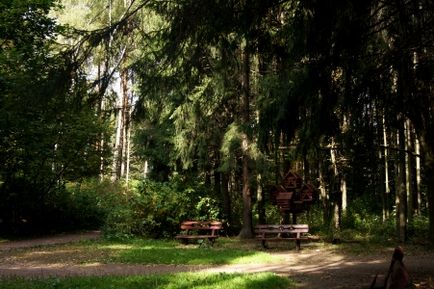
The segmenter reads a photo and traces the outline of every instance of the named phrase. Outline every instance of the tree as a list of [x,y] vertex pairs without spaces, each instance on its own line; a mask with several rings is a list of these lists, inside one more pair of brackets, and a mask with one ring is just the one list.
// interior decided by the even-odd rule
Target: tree
[[1,41],[0,60],[0,141],[1,145],[0,158],[2,165],[0,171],[1,223],[3,232],[22,231],[45,229],[49,226],[60,226],[64,219],[52,217],[58,213],[55,202],[57,197],[63,192],[66,180],[78,180],[85,176],[95,175],[99,169],[99,154],[94,146],[101,132],[105,130],[104,124],[95,119],[92,104],[89,100],[85,79],[74,61],[74,56],[70,50],[61,50],[54,42],[56,34],[62,31],[48,15],[50,9],[56,5],[56,1],[29,1],[25,2],[3,1],[0,14],[1,21],[0,28]]

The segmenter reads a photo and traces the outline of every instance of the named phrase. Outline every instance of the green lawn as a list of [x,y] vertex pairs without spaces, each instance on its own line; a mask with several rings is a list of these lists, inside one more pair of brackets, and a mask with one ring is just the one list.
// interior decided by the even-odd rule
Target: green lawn
[[[120,244],[123,249],[118,252],[113,258],[112,261],[124,263],[137,263],[166,264],[183,264],[192,265],[209,264],[213,265],[228,264],[270,263],[280,262],[280,259],[265,252],[249,248],[234,248],[232,243],[227,241],[217,244],[213,247],[201,247],[193,245],[181,245],[175,241],[135,240],[128,243]],[[109,247],[116,248],[116,245],[110,243]]]
[[207,265],[238,264],[261,263],[277,263],[282,261],[280,258],[260,250],[260,246],[255,242],[250,243],[234,239],[220,238],[213,247],[193,245],[183,245],[176,241],[170,240],[158,240],[136,239],[124,241],[101,240],[91,241],[86,241],[70,244],[51,246],[44,246],[15,250],[7,252],[0,252],[0,258],[14,257],[26,262],[76,264],[103,263],[148,264],[166,264]]
[[61,279],[57,278],[25,280],[27,279],[8,279],[0,280],[0,289],[68,289],[72,288],[77,289],[135,289],[139,288],[154,289],[253,289],[283,289],[290,288],[293,284],[288,278],[280,277],[271,273],[251,274],[221,274],[199,273],[176,273],[178,274],[155,275],[145,276],[111,277],[77,277]]

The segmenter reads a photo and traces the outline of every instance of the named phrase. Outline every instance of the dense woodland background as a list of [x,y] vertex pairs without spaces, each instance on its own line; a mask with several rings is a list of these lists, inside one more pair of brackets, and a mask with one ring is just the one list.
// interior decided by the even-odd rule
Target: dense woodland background
[[181,220],[192,218],[224,220],[227,233],[246,238],[252,237],[252,225],[261,222],[276,223],[281,220],[278,211],[269,201],[270,188],[291,168],[316,188],[316,204],[298,219],[310,225],[311,230],[331,238],[380,238],[400,240],[434,240],[434,2],[430,0],[305,1],[281,0],[123,0],[65,0],[60,2],[48,0],[0,1],[0,233],[5,235],[29,234],[101,227],[109,237],[126,237],[137,235],[169,237],[176,233]]

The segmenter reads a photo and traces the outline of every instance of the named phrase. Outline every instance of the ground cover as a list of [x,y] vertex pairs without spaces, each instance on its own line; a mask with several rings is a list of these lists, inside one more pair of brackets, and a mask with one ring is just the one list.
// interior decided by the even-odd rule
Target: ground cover
[[[214,247],[191,245],[185,246],[177,242],[148,240],[113,241],[97,240],[53,245],[60,241],[49,238],[41,240],[29,240],[25,242],[7,242],[0,245],[0,279],[0,283],[9,282],[8,288],[37,288],[24,286],[21,279],[15,278],[46,279],[56,286],[65,286],[59,284],[64,278],[106,276],[151,276],[190,272],[196,274],[247,274],[273,273],[295,281],[297,288],[319,289],[328,288],[332,289],[366,288],[377,273],[382,280],[387,271],[395,244],[391,242],[386,244],[363,242],[334,244],[318,242],[303,243],[301,252],[294,250],[294,244],[285,242],[274,244],[266,251],[262,250],[259,242],[234,239],[220,238]],[[434,251],[426,246],[406,244],[404,248],[405,256],[404,261],[409,271],[410,276],[416,287],[422,289],[434,289]],[[193,257],[196,250],[202,254],[209,254],[207,258],[196,256],[196,262],[210,259],[221,251],[232,252],[237,250],[245,252],[244,257],[235,254],[222,258],[226,263],[201,265],[192,265],[182,264],[187,257],[174,254],[173,249],[185,252],[190,252]],[[259,261],[253,257],[257,253],[269,255],[272,261]],[[171,261],[166,264],[149,263],[153,254],[155,262]],[[243,258],[252,258],[259,263],[247,261]],[[77,240],[69,236],[61,239]],[[134,260],[136,252],[139,261]],[[65,287],[47,287],[51,289]],[[159,257],[165,254],[169,257]]]
[[288,278],[283,278],[271,273],[253,274],[235,274],[201,273],[179,273],[173,274],[138,276],[116,277],[112,276],[96,277],[72,277],[60,279],[59,278],[37,279],[6,279],[0,281],[0,289],[19,289],[23,288],[32,289],[65,289],[69,288],[82,289],[134,289],[138,288],[157,289],[181,289],[185,288],[202,289],[260,289],[264,288],[271,289],[280,289],[289,288],[292,283]]
[[29,263],[36,262],[71,264],[88,264],[97,263],[108,264],[112,263],[139,264],[205,265],[238,264],[277,263],[282,261],[280,258],[256,249],[254,244],[241,246],[239,241],[227,238],[216,243],[213,247],[205,246],[201,246],[198,244],[184,245],[172,240],[154,240],[138,239],[119,241],[97,240],[82,241],[74,243],[54,246],[35,247],[16,249],[12,255],[7,251],[0,251],[0,257],[3,261],[16,262],[25,262]]

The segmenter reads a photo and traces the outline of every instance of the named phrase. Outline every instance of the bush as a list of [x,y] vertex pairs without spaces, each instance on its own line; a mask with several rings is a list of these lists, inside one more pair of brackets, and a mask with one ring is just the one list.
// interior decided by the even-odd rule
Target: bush
[[117,201],[108,214],[104,228],[105,235],[110,238],[128,238],[135,235],[139,235],[156,238],[165,237],[171,237],[179,231],[179,225],[183,220],[192,219],[217,219],[220,214],[218,203],[215,199],[210,196],[204,188],[199,185],[187,185],[176,179],[169,183],[161,183],[149,180],[145,180],[141,182],[134,188],[126,192],[123,200]]
[[76,227],[80,229],[99,229],[104,223],[107,215],[110,208],[104,205],[104,200],[106,200],[108,195],[113,195],[114,192],[119,193],[120,188],[108,181],[101,182],[95,179],[89,179],[81,183],[75,183],[67,185],[67,190],[65,198],[65,205],[72,222],[74,222]]
[[424,244],[427,243],[427,240],[430,240],[429,235],[429,218],[426,216],[414,216],[408,227],[408,233],[410,240],[416,243],[420,243]]
[[101,204],[102,198],[100,188],[101,184],[93,181],[88,181],[84,184],[76,183],[64,184],[60,183],[55,187],[48,191],[44,191],[44,187],[41,183],[36,185],[25,180],[21,179],[17,184],[9,185],[0,195],[0,233],[4,235],[19,236],[44,234],[49,233],[88,229],[98,229],[103,223],[106,215],[105,209]]

